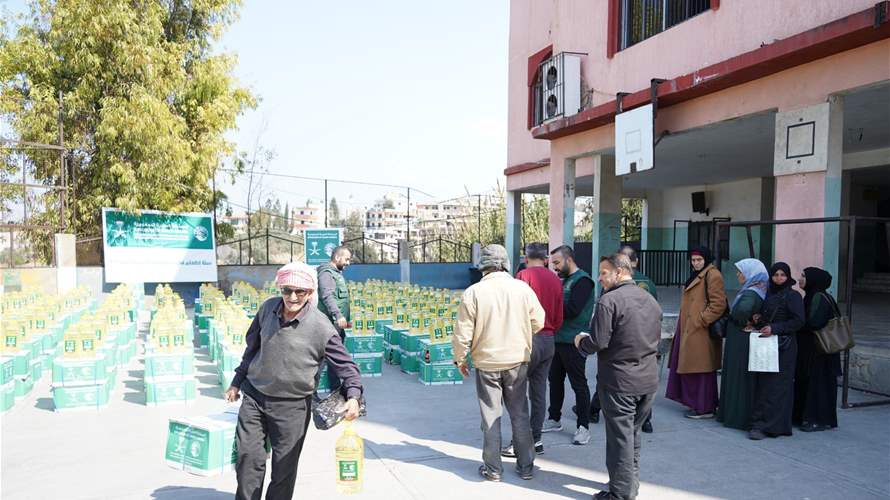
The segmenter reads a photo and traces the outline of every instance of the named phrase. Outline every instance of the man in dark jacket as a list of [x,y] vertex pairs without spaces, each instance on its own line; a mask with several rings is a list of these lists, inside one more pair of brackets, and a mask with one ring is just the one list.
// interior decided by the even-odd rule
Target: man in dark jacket
[[[318,309],[330,319],[340,335],[342,341],[345,337],[345,331],[350,319],[350,302],[349,291],[342,272],[350,265],[352,255],[350,249],[341,245],[332,250],[330,262],[319,265],[317,269],[318,289]],[[332,390],[337,390],[340,386],[340,379],[333,370],[329,370],[329,385]]]
[[649,416],[658,383],[656,355],[660,334],[661,308],[651,295],[634,284],[633,268],[627,256],[618,253],[602,259],[599,266],[599,280],[605,292],[598,301],[590,325],[590,333],[583,332],[576,336],[575,344],[581,353],[586,355],[596,353],[598,357],[597,385],[606,429],[606,462],[609,475],[609,490],[598,493],[596,499],[635,499],[639,488],[639,463],[642,425]]
[[241,363],[225,396],[226,401],[235,402],[243,393],[236,433],[238,456],[236,466],[237,486],[236,499],[259,499],[262,492],[266,466],[265,442],[268,436],[272,447],[272,473],[265,499],[289,499],[293,497],[298,464],[311,415],[311,401],[317,385],[319,369],[325,359],[343,381],[342,385],[347,398],[345,418],[353,421],[359,414],[359,399],[363,392],[359,371],[330,322],[312,303],[316,286],[314,269],[302,263],[291,263],[280,269],[275,277],[282,296],[269,299],[261,305],[246,334],[246,347]]

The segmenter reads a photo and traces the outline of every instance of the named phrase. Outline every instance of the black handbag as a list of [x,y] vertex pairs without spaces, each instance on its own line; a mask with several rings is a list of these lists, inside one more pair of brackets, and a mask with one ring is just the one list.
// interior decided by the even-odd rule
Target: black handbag
[[[708,325],[708,329],[709,337],[714,340],[723,340],[726,336],[726,330],[729,317],[729,305],[727,301],[723,314],[715,321]],[[709,299],[708,284],[707,278],[710,271],[709,269],[703,278],[706,302],[706,308],[710,305]]]
[[[312,397],[312,416],[315,427],[320,430],[327,430],[335,426],[343,420],[345,415],[344,406],[346,399],[339,390],[335,390],[330,395],[323,399],[319,397],[315,392]],[[359,398],[359,416],[367,416],[366,405],[364,395]]]

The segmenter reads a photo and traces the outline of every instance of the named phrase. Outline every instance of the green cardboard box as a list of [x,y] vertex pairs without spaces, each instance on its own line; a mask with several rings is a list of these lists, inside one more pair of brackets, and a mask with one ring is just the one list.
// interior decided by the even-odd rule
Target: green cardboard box
[[40,350],[43,351],[54,349],[57,342],[55,334],[51,331],[49,331],[40,337],[41,344],[40,346]]
[[100,409],[107,406],[110,394],[110,386],[106,381],[100,384],[76,387],[59,387],[53,386],[52,391],[55,411],[59,412],[70,410],[88,408]]
[[463,378],[458,369],[452,362],[442,362],[430,363],[420,362],[419,381],[426,385],[450,385],[462,383]]
[[223,388],[223,391],[227,390],[231,385],[231,383],[235,375],[235,371],[225,371],[218,367],[217,369],[217,373],[220,386]]
[[353,354],[353,359],[358,367],[360,372],[363,377],[376,377],[382,375],[383,353],[365,353]]
[[154,353],[145,355],[145,380],[150,381],[155,379],[178,380],[192,378],[195,372],[194,363],[194,355],[192,352],[167,354],[163,353]]
[[15,372],[15,357],[4,357],[0,359],[0,386],[5,386],[14,380]]
[[403,373],[415,374],[419,373],[419,359],[420,353],[401,351],[400,368]]
[[0,413],[4,413],[12,408],[15,403],[15,381],[10,381],[10,382],[0,385]]
[[[172,468],[201,476],[214,476],[233,470],[237,457],[236,429],[238,416],[238,406],[233,406],[221,414],[206,416],[168,419],[168,437],[164,460]],[[267,439],[266,446],[267,453],[272,449]]]
[[376,320],[375,322],[374,331],[381,336],[384,332],[384,326],[390,326],[393,324],[393,320]]
[[240,364],[242,360],[242,353],[234,352],[223,346],[219,359],[218,366],[224,371],[234,371]]
[[33,338],[25,343],[24,346],[25,349],[29,349],[31,352],[31,359],[32,361],[40,356],[42,349],[42,335],[41,337]]
[[41,380],[43,376],[43,364],[40,357],[39,357],[31,362],[31,377],[35,383]]
[[453,360],[453,351],[451,342],[431,343],[428,338],[420,341],[421,348],[420,351],[422,360],[427,363],[447,362],[451,363]]
[[194,378],[189,379],[174,381],[152,382],[146,381],[145,385],[146,405],[156,405],[171,402],[185,402],[194,401],[196,397],[196,382]]
[[15,379],[15,396],[16,400],[21,399],[28,395],[32,390],[34,385],[34,381],[30,375],[23,377],[17,376]]
[[93,358],[73,359],[58,358],[53,361],[52,368],[52,383],[54,387],[67,387],[93,385],[103,384],[107,380],[108,374],[108,365],[105,356],[98,356]]
[[345,336],[345,345],[348,351],[353,354],[366,353],[382,353],[384,346],[384,339],[382,334],[374,334],[370,335]]
[[420,340],[429,339],[429,335],[424,333],[418,334],[414,334],[406,333],[400,337],[400,347],[403,352],[411,352],[413,353],[420,352],[421,348]]

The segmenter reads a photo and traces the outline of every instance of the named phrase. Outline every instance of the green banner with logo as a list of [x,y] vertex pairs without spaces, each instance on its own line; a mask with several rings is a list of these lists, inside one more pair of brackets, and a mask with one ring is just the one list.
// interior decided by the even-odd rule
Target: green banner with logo
[[342,230],[338,228],[333,229],[304,229],[305,255],[305,262],[309,265],[319,265],[329,261],[334,249],[341,244],[342,238]]
[[205,250],[214,248],[212,217],[202,215],[144,212],[139,215],[118,211],[106,210],[105,215],[105,245],[113,247],[164,248],[195,249]]

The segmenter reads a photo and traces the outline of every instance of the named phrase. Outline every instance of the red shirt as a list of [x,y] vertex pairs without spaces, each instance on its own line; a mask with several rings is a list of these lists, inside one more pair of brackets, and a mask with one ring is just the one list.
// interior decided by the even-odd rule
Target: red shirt
[[515,276],[529,285],[535,293],[545,313],[545,326],[538,334],[548,336],[553,336],[563,323],[563,289],[562,282],[555,273],[545,266],[524,268]]

